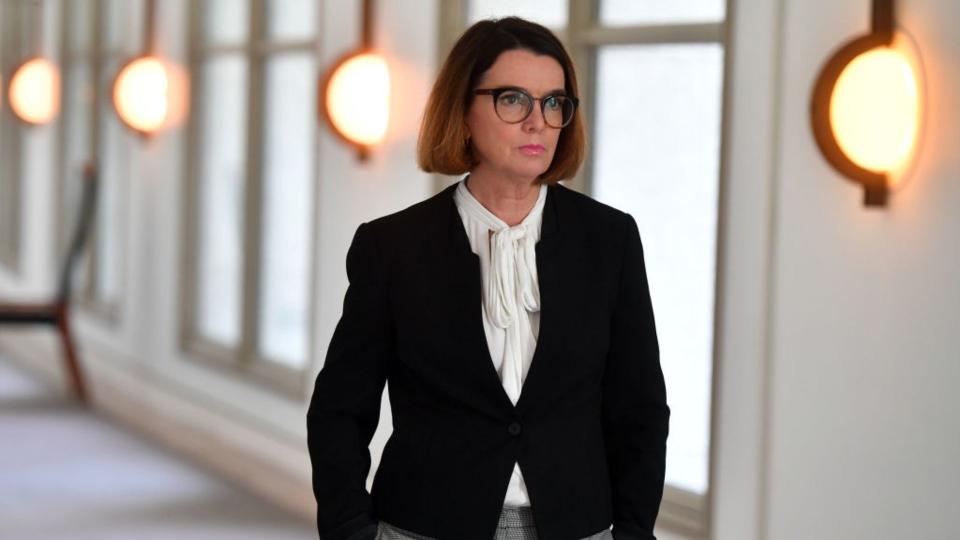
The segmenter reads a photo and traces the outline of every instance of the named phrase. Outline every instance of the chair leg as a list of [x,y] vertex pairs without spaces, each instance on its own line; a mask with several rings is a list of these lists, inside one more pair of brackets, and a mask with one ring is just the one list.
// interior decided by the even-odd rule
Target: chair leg
[[57,323],[63,349],[64,357],[69,374],[72,390],[78,400],[83,403],[87,403],[87,394],[84,381],[84,376],[77,357],[76,350],[70,329],[68,313],[66,308],[58,309]]

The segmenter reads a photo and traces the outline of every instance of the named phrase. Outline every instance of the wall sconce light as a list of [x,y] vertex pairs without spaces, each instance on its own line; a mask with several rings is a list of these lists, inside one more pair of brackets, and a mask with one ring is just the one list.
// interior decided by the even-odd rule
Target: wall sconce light
[[356,148],[360,162],[368,159],[372,146],[381,142],[385,135],[389,120],[390,76],[386,60],[374,51],[372,45],[373,0],[364,0],[362,8],[362,43],[359,48],[341,57],[321,79],[318,108],[336,135],[346,143]]
[[113,87],[113,103],[119,118],[127,127],[144,136],[152,135],[162,127],[167,117],[169,80],[166,68],[158,58],[151,56],[143,56],[131,60],[124,65],[117,75]]
[[51,61],[39,55],[42,48],[42,38],[43,4],[35,1],[32,6],[33,21],[34,49],[38,53],[24,60],[14,71],[9,80],[7,95],[10,106],[16,117],[30,125],[44,125],[53,120],[59,114],[60,100],[60,79],[59,68]]
[[155,17],[156,5],[155,0],[147,0],[145,8],[145,22],[146,34],[143,53],[127,61],[118,72],[112,85],[112,100],[116,113],[123,124],[145,138],[151,136],[166,125],[171,116],[171,100],[175,85],[173,70],[167,63],[156,55]]
[[23,62],[14,72],[10,79],[8,91],[8,97],[11,108],[17,118],[30,125],[44,125],[53,120],[59,114],[60,92],[59,69],[54,63],[44,57],[31,57]]
[[831,165],[847,178],[864,186],[864,206],[886,206],[890,190],[904,181],[908,167],[914,160],[922,127],[923,107],[922,69],[916,47],[902,32],[894,32],[894,0],[872,0],[872,31],[841,46],[824,65],[815,84],[810,110],[813,133],[820,150]]

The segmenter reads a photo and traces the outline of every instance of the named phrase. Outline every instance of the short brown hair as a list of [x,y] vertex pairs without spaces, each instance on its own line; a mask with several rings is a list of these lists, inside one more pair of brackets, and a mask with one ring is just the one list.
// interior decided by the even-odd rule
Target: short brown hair
[[[418,165],[426,172],[435,172],[448,175],[460,175],[470,170],[479,162],[466,141],[465,116],[474,96],[472,91],[484,73],[491,67],[502,52],[515,49],[523,49],[541,55],[547,55],[558,61],[564,70],[565,90],[568,95],[579,97],[576,75],[572,60],[557,37],[544,26],[516,17],[480,20],[466,30],[456,42],[445,60],[434,84],[422,119],[417,148]],[[562,128],[551,166],[537,178],[542,183],[554,183],[560,180],[573,177],[584,160],[586,152],[586,132],[585,123],[578,107],[570,124]]]

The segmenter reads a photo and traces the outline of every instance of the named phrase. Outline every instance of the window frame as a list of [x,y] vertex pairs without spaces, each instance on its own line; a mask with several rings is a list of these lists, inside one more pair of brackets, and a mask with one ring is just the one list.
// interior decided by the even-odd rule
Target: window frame
[[[567,0],[568,14],[568,25],[562,29],[551,28],[567,49],[576,67],[579,87],[580,108],[587,121],[588,142],[596,139],[594,118],[596,109],[594,89],[597,81],[597,61],[600,48],[608,45],[718,43],[724,50],[722,105],[728,88],[729,58],[728,28],[734,0],[724,0],[726,5],[724,19],[714,22],[633,24],[620,26],[602,26],[600,19],[600,0]],[[706,536],[710,528],[710,511],[714,489],[714,453],[716,396],[717,352],[719,320],[719,288],[714,288],[714,326],[711,363],[712,375],[710,403],[710,428],[707,457],[707,490],[703,495],[669,484],[665,484],[658,522],[697,535]],[[441,2],[438,15],[438,37],[437,66],[441,65],[458,37],[467,28],[468,0],[453,0],[448,2]],[[562,182],[566,187],[588,194],[592,193],[594,161],[594,152],[588,151],[583,164],[574,177]],[[438,192],[451,183],[451,176],[434,174],[434,191]],[[723,163],[724,132],[721,131],[720,168],[718,187],[721,192],[725,183]],[[718,207],[718,217],[722,221],[722,209]],[[721,124],[724,120],[725,110],[721,110]],[[719,261],[719,251],[714,257]]]
[[[320,8],[315,14],[315,30],[309,38],[297,39],[268,36],[268,0],[246,0],[245,8],[249,9],[248,30],[244,40],[234,44],[208,44],[204,38],[204,18],[209,12],[205,3],[191,3],[188,9],[188,59],[191,84],[189,121],[186,128],[183,179],[183,207],[185,214],[181,229],[180,302],[179,348],[191,361],[259,385],[299,402],[306,398],[311,387],[308,375],[312,370],[317,306],[314,300],[317,288],[315,247],[319,159],[316,151],[310,152],[312,218],[309,224],[309,245],[302,247],[307,251],[308,271],[307,293],[309,297],[306,321],[306,356],[303,366],[296,368],[260,353],[260,303],[262,240],[262,220],[265,209],[261,197],[265,183],[263,167],[264,142],[265,80],[266,62],[272,54],[309,51],[315,60],[319,58],[320,28]],[[194,300],[198,291],[198,253],[200,186],[200,116],[196,112],[202,104],[202,69],[206,60],[219,54],[242,54],[247,67],[246,130],[244,140],[243,217],[240,263],[240,319],[239,342],[236,347],[225,346],[200,334]],[[315,121],[310,147],[316,150],[320,136],[319,127]]]
[[[69,22],[77,6],[70,0],[59,0],[59,12],[61,33],[60,48],[61,80],[61,105],[57,138],[58,151],[55,160],[55,168],[58,178],[55,188],[53,206],[58,209],[55,218],[56,225],[54,247],[58,255],[65,251],[72,232],[65,207],[67,196],[67,183],[75,180],[66,157],[66,150],[70,143],[68,135],[72,126],[70,121],[72,101],[68,93],[72,83],[72,68],[77,64],[86,62],[90,69],[89,76],[92,81],[99,80],[96,72],[99,68],[95,54],[99,22],[99,2],[91,2],[93,13],[89,16],[89,46],[78,53],[73,46],[74,26]],[[90,113],[90,121],[87,127],[85,152],[87,160],[93,160],[96,153],[95,148],[98,142],[94,120],[99,102],[96,96],[98,86],[94,84],[93,109]],[[86,281],[80,289],[84,293],[88,292]],[[81,265],[87,264],[86,250]]]
[[[115,61],[118,69],[133,53],[124,46],[110,47],[104,38],[108,23],[106,19],[108,0],[90,0],[87,6],[77,6],[70,0],[60,0],[58,9],[60,20],[61,108],[56,145],[60,150],[54,164],[58,180],[54,190],[54,207],[63,210],[67,199],[67,182],[80,182],[80,171],[72,170],[63,150],[67,147],[71,113],[67,110],[71,102],[66,93],[71,87],[72,68],[76,63],[87,62],[92,95],[85,153],[97,168],[100,186],[98,198],[103,197],[105,151],[112,151],[119,170],[129,171],[129,150],[132,136],[121,126],[120,144],[111,149],[105,138],[104,114],[113,114],[111,103],[113,77],[106,79],[108,62]],[[95,317],[108,326],[118,328],[121,322],[121,308],[127,288],[128,276],[124,261],[126,257],[126,220],[130,191],[125,181],[130,175],[119,178],[117,208],[107,209],[99,200],[87,247],[77,265],[82,269],[79,286],[74,288],[74,305],[85,313]],[[112,302],[98,296],[96,277],[100,270],[98,253],[102,249],[99,234],[99,221],[107,210],[115,212],[121,222],[119,229],[117,260],[112,262],[117,268],[117,296]],[[58,210],[56,218],[55,242],[57,263],[62,264],[64,254],[75,223],[66,221],[73,214]],[[84,7],[90,8],[92,12],[87,18],[88,41],[84,50],[78,52],[73,49],[74,25],[70,24],[74,8],[81,12]]]
[[1,2],[0,7],[0,71],[4,75],[0,80],[3,86],[0,93],[0,186],[11,195],[7,202],[0,201],[0,240],[0,269],[18,277],[23,273],[22,241],[23,214],[21,201],[23,194],[22,178],[23,170],[23,137],[26,126],[14,114],[9,105],[9,82],[15,70],[26,57],[28,34],[22,31],[21,21],[33,14],[35,6],[14,2]]

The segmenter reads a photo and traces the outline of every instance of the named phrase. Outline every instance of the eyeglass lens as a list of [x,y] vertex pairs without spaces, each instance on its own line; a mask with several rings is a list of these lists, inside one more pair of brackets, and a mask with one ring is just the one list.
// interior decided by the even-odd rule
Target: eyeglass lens
[[[532,97],[520,91],[509,90],[500,94],[495,103],[495,109],[500,118],[505,122],[514,123],[522,121],[529,115],[533,105]],[[571,121],[574,111],[574,105],[571,100],[561,95],[543,96],[541,103],[541,108],[544,115],[545,122],[552,127],[563,127]]]

